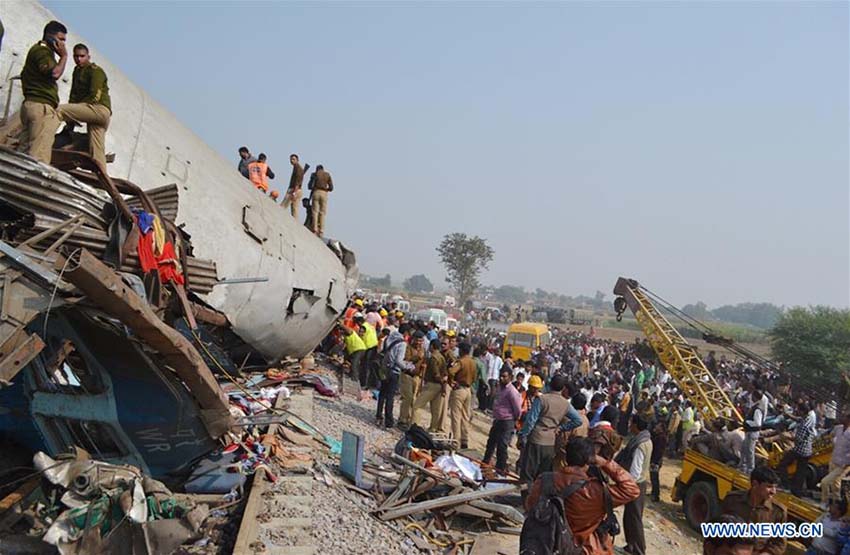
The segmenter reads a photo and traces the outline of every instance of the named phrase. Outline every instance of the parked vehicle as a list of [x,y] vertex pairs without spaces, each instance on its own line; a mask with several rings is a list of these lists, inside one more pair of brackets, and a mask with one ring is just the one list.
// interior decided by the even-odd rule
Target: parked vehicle
[[542,346],[548,345],[551,341],[551,334],[547,325],[542,323],[528,322],[513,323],[508,329],[503,346],[503,354],[510,350],[515,360],[529,361],[534,350],[538,349]]
[[449,329],[448,324],[449,319],[447,314],[444,310],[437,308],[425,308],[414,313],[414,319],[426,322],[434,321],[439,329],[445,330]]

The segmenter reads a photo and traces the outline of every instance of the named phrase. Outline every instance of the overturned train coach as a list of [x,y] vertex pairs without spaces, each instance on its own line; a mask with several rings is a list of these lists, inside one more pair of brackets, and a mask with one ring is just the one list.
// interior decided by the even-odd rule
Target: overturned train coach
[[[232,376],[241,362],[252,356],[272,363],[286,356],[300,357],[310,352],[332,328],[359,276],[353,254],[338,242],[318,238],[267,196],[251,187],[234,168],[90,46],[92,57],[108,74],[114,110],[106,141],[110,162],[105,169],[74,150],[54,150],[52,165],[42,164],[14,150],[20,119],[17,112],[22,100],[18,75],[30,46],[40,38],[44,23],[57,17],[36,2],[12,2],[2,16],[6,32],[0,52],[3,106],[0,164],[0,436],[4,452],[44,450],[55,455],[76,444],[102,460],[131,463],[160,478],[177,476],[214,447],[231,425],[227,398],[218,381]],[[60,98],[67,99],[70,69],[60,82]],[[82,41],[71,31],[68,44]]]

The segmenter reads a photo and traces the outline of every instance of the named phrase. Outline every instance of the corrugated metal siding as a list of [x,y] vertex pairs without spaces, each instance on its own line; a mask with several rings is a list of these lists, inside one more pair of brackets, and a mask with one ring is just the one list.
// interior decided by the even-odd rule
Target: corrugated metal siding
[[[106,230],[109,223],[101,217],[104,206],[112,201],[106,192],[95,188],[65,173],[40,164],[19,153],[0,147],[0,200],[22,212],[34,214],[33,226],[19,232],[15,241],[23,241],[80,214],[84,215],[84,222],[64,243],[71,248],[83,247],[89,250],[98,258],[102,258],[109,239]],[[190,286],[196,293],[203,294],[209,293],[218,278],[215,263],[209,260],[198,259],[190,256],[184,269]],[[164,217],[173,221],[177,214],[179,189],[176,185],[168,185],[147,192]],[[120,270],[130,272],[139,272],[140,268],[137,255],[134,249]],[[39,242],[38,247],[45,248],[58,238],[61,231]],[[137,197],[127,197],[128,206],[141,208],[141,203]]]

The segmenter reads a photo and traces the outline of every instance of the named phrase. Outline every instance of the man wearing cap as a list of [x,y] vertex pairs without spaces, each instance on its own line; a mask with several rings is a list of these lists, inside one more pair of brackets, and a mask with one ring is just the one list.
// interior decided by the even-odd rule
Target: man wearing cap
[[555,453],[555,441],[557,430],[569,431],[580,426],[582,421],[578,413],[562,395],[562,391],[566,383],[566,377],[560,374],[553,377],[550,383],[550,391],[541,395],[534,400],[524,422],[522,430],[518,434],[518,445],[522,446],[523,453],[519,477],[530,485],[542,472],[551,472]]
[[398,426],[402,430],[408,429],[413,421],[413,405],[420,386],[421,379],[425,372],[426,360],[424,345],[424,334],[417,330],[413,335],[405,354],[405,360],[413,365],[412,369],[404,370],[400,376],[400,385],[401,403]]
[[441,351],[441,344],[439,340],[432,340],[429,346],[430,357],[428,358],[420,392],[416,398],[413,409],[413,419],[416,420],[416,412],[428,405],[430,409],[431,416],[429,431],[433,433],[442,431],[443,425],[442,421],[443,409],[447,393],[447,382],[448,378],[446,361]]
[[355,379],[361,379],[361,391],[359,399],[364,400],[362,384],[362,361],[366,348],[362,339],[353,329],[343,325],[338,326],[344,335],[344,342],[345,350],[350,366],[351,376]]
[[471,387],[477,372],[477,368],[471,356],[471,346],[467,343],[460,343],[459,348],[460,359],[448,370],[450,384],[452,389],[449,398],[449,409],[452,433],[455,440],[459,440],[461,449],[468,449],[469,401],[471,394]]
[[377,330],[365,320],[365,316],[360,312],[356,312],[353,318],[355,324],[364,343],[366,350],[364,356],[360,380],[362,390],[364,383],[364,376],[367,387],[374,385],[374,380],[372,376],[373,370],[373,364],[378,346]]

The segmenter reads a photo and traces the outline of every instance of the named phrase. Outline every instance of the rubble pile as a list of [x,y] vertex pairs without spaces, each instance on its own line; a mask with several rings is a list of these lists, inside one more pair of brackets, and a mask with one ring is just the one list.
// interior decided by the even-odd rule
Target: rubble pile
[[[37,544],[33,540],[40,535],[42,543],[54,546],[61,555],[111,553],[153,554],[171,552],[185,542],[198,538],[201,527],[209,512],[208,505],[195,503],[187,498],[179,499],[162,483],[144,475],[139,469],[130,465],[117,465],[91,460],[88,453],[77,449],[75,456],[55,460],[42,452],[36,454],[33,462],[36,470],[45,478],[28,494],[35,500],[22,511],[4,516],[4,524],[8,529],[0,540],[0,553],[26,552]],[[47,551],[46,545],[40,550]]]

